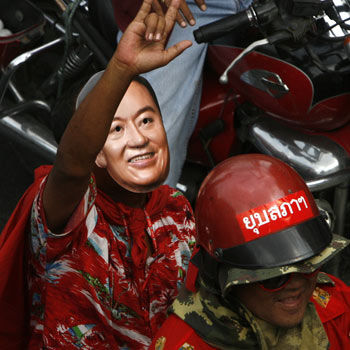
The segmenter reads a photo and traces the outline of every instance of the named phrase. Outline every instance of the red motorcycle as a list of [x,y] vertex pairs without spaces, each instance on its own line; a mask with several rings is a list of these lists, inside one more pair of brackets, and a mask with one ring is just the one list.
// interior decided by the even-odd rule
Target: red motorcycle
[[255,152],[265,153],[281,159],[295,168],[303,177],[317,198],[333,200],[336,233],[343,234],[349,227],[347,221],[348,184],[350,176],[350,35],[350,5],[348,1],[279,1],[268,0],[256,2],[246,11],[200,28],[194,34],[197,42],[210,42],[204,74],[203,94],[198,124],[190,142],[187,169],[181,181],[184,190],[195,185],[192,174],[194,168],[201,177],[200,166],[207,169],[230,156],[240,153]]

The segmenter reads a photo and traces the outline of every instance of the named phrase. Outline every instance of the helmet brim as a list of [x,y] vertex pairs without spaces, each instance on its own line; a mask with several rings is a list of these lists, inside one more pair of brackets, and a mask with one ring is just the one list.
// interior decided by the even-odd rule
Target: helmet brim
[[293,226],[288,227],[278,232],[264,236],[240,245],[218,251],[216,256],[219,261],[233,266],[238,268],[249,269],[265,269],[294,264],[312,257],[324,250],[330,243],[332,239],[332,233],[328,225],[320,215],[316,217]]
[[338,235],[333,234],[330,244],[318,254],[310,258],[297,263],[293,264],[270,268],[265,268],[251,269],[232,267],[232,265],[227,264],[223,264],[220,266],[218,280],[223,295],[226,295],[227,291],[233,286],[252,283],[279,276],[291,273],[310,273],[315,271],[332,258],[349,244],[350,240]]

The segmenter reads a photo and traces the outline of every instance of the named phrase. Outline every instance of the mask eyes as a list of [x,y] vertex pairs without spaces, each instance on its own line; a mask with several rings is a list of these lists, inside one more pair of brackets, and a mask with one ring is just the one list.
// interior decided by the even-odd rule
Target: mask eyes
[[[151,117],[143,117],[140,121],[139,127],[143,126],[147,126],[153,122],[155,120]],[[114,132],[119,133],[123,131],[124,127],[123,125],[117,124],[116,126],[112,125],[111,132]]]
[[149,117],[146,117],[142,119],[142,123],[146,125],[146,124],[150,124],[153,120],[153,119]]

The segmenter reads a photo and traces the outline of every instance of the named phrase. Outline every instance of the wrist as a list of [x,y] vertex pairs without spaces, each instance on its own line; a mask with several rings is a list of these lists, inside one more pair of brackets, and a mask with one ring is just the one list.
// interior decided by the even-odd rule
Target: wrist
[[133,65],[127,64],[120,60],[116,58],[112,58],[114,59],[111,59],[107,67],[107,69],[112,71],[114,75],[118,75],[118,77],[124,77],[128,79],[132,80],[134,76],[138,75],[139,73],[135,67],[135,65]]

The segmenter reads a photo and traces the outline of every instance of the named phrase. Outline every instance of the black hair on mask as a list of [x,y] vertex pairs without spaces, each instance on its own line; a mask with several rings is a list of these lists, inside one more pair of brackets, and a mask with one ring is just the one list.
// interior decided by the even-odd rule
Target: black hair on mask
[[161,115],[161,110],[157,97],[153,88],[147,79],[143,77],[138,75],[137,77],[136,75],[132,81],[138,82],[140,84],[146,87],[148,91],[153,99]]
[[[56,103],[53,109],[52,113],[51,122],[51,126],[56,142],[59,143],[64,132],[68,124],[76,109],[82,101],[93,88],[102,74],[104,72],[98,72],[98,79],[92,80],[92,83],[90,79],[84,79],[70,86]],[[132,81],[136,82],[146,87],[151,96],[155,103],[160,113],[161,111],[158,100],[154,91],[151,85],[146,78],[139,76],[135,76]]]

